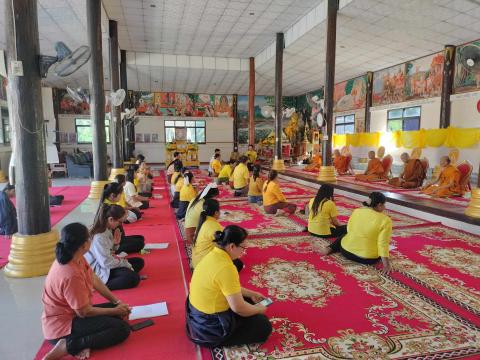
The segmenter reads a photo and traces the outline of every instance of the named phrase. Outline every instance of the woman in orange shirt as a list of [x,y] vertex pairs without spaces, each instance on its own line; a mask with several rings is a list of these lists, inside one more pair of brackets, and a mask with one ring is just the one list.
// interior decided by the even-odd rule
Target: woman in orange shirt
[[[43,307],[42,322],[42,327],[45,338],[55,346],[43,359],[48,360],[59,359],[69,354],[81,359],[89,358],[91,350],[109,347],[123,342],[129,335],[130,329],[128,324],[125,320],[130,312],[130,307],[119,300],[92,271],[83,255],[90,249],[90,236],[87,228],[79,223],[73,223],[62,228],[61,239],[56,246],[56,259],[52,265],[45,282],[42,298]],[[92,305],[92,296],[93,289],[110,302],[106,304]]]

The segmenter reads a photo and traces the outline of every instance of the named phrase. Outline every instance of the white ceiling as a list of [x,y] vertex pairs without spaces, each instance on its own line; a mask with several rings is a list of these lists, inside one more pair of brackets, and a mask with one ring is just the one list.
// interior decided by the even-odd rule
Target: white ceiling
[[[216,58],[217,62],[234,61],[256,56],[256,90],[258,94],[270,95],[274,94],[274,41],[276,32],[285,32],[286,46],[284,57],[284,95],[297,95],[323,86],[325,67],[325,14],[323,0],[104,0],[103,27],[105,31],[108,18],[118,20],[120,48],[127,50],[129,58],[145,53],[164,54],[156,56],[189,55],[199,59]],[[341,0],[337,27],[336,82],[442,50],[445,44],[458,45],[478,38],[480,33],[480,0]],[[248,90],[248,71],[245,67],[231,69],[220,66],[193,66],[191,61],[182,65],[178,62],[173,66],[165,62],[138,63],[128,62],[128,86],[132,90],[246,94]],[[39,0],[39,24],[41,52],[53,56],[53,42],[61,40],[73,49],[86,43],[86,27],[85,0]],[[88,87],[88,65],[70,77],[59,79],[50,75],[43,83],[47,86],[66,87],[66,85]],[[106,34],[104,32],[104,71],[107,78],[108,56]],[[0,0],[0,30],[4,29],[4,0]],[[5,48],[5,31],[0,31],[0,48]]]

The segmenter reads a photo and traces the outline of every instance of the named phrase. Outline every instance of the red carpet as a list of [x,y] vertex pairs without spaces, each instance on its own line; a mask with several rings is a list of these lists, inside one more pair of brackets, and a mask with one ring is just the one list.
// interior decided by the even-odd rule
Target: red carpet
[[[61,206],[50,207],[51,227],[55,225],[83,201],[88,195],[91,188],[87,186],[66,186],[62,187],[53,187],[48,190],[51,195],[64,195],[65,198]],[[10,244],[11,242],[9,238],[4,236],[0,236],[0,269],[8,263],[8,257],[10,250]]]
[[[116,296],[130,305],[139,305],[157,302],[166,301],[169,312],[167,316],[153,318],[155,325],[133,333],[123,344],[104,350],[97,350],[92,352],[92,359],[194,359],[196,355],[196,348],[185,336],[184,306],[186,295],[185,285],[173,216],[169,210],[168,196],[164,194],[164,199],[158,200],[153,199],[150,203],[154,208],[145,210],[144,219],[136,223],[124,226],[127,234],[141,234],[145,236],[147,242],[157,243],[162,242],[169,242],[169,247],[165,250],[152,250],[150,254],[143,255],[146,265],[141,274],[147,275],[148,279],[142,281],[138,288],[126,290],[116,291]],[[45,342],[35,358],[39,359],[52,347]],[[164,186],[163,179],[156,178],[155,182],[160,186]],[[97,295],[94,299],[99,302],[105,301]],[[162,224],[152,227],[153,223]]]

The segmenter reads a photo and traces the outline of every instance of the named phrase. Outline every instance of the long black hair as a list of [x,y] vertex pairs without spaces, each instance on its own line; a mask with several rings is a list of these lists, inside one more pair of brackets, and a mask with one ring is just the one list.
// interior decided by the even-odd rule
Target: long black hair
[[266,184],[265,190],[267,188],[269,183],[277,178],[278,174],[279,173],[275,170],[270,170]]
[[189,184],[192,184],[192,180],[194,176],[192,172],[185,172],[184,174],[184,178],[187,177],[188,177],[188,180]]
[[120,183],[114,182],[107,184],[104,187],[100,201],[100,205],[101,204],[113,194],[113,195],[117,196],[122,193],[123,189],[123,187]]
[[15,188],[15,186],[9,183],[7,183],[7,184],[2,191],[5,192],[12,190],[16,189]]
[[[219,195],[219,191],[218,188],[215,188],[211,187],[203,198],[205,200],[213,198]],[[190,208],[192,208],[202,199],[200,198],[203,191],[202,189],[193,200],[190,206]]]
[[112,217],[115,220],[119,220],[125,216],[126,210],[122,207],[118,205],[101,204],[101,205],[97,212],[92,226],[90,230],[90,234],[92,237],[96,234],[105,232],[107,228],[107,224],[108,218]]
[[236,225],[228,225],[223,231],[219,231],[215,232],[214,239],[213,241],[220,247],[224,248],[230,244],[234,244],[238,246],[246,239],[248,235],[247,231],[243,228]]
[[179,172],[180,173],[176,175],[178,176],[173,180],[173,183],[175,186],[180,179],[181,178],[183,178],[183,175],[186,169],[181,166],[181,164],[177,164],[179,163],[175,164],[175,172]]
[[312,213],[314,218],[318,213],[319,207],[320,205],[320,212],[322,208],[325,201],[326,200],[333,200],[333,196],[334,190],[333,186],[329,184],[323,184],[319,189],[314,199],[312,206]]
[[362,203],[363,205],[371,208],[375,208],[377,205],[381,204],[385,204],[386,200],[386,198],[384,194],[380,192],[373,192],[369,195],[370,203],[367,203],[366,201]]
[[60,240],[56,245],[55,253],[57,261],[61,264],[67,264],[72,260],[74,255],[79,248],[89,239],[89,233],[88,228],[84,225],[80,223],[72,223],[65,226],[61,231],[61,236]]
[[220,211],[220,207],[219,202],[215,199],[206,199],[203,205],[203,210],[200,215],[199,220],[199,222],[196,229],[195,236],[193,240],[193,245],[195,245],[199,233],[203,224],[206,220],[207,216],[214,216],[215,213]]
[[261,170],[260,166],[256,165],[253,168],[253,178],[255,182],[259,176],[260,178],[260,174]]

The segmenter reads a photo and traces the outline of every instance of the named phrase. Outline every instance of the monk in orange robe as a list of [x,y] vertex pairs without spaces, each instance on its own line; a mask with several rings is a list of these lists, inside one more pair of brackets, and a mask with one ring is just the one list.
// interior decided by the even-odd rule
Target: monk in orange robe
[[338,175],[343,175],[352,173],[351,170],[349,159],[347,156],[341,155],[340,151],[336,148],[334,151],[334,157],[333,164],[336,170]]
[[366,181],[372,181],[385,180],[386,178],[384,168],[381,160],[377,158],[374,151],[369,151],[368,156],[370,160],[369,160],[368,164],[367,169],[364,174],[358,174],[355,176],[355,180]]
[[399,177],[392,178],[389,182],[390,185],[407,189],[412,189],[419,188],[422,184],[426,176],[426,172],[420,160],[418,159],[410,159],[409,154],[404,152],[401,156],[401,160],[405,163],[404,168],[402,172]]
[[314,171],[318,170],[319,171],[322,164],[322,160],[321,155],[317,153],[317,154],[314,155],[310,164],[304,167],[304,170],[307,171]]
[[443,156],[440,161],[440,164],[442,168],[441,172],[438,178],[435,182],[427,184],[421,191],[422,193],[436,197],[463,196],[464,192],[460,184],[461,173],[455,166],[451,165],[451,159],[447,156]]

